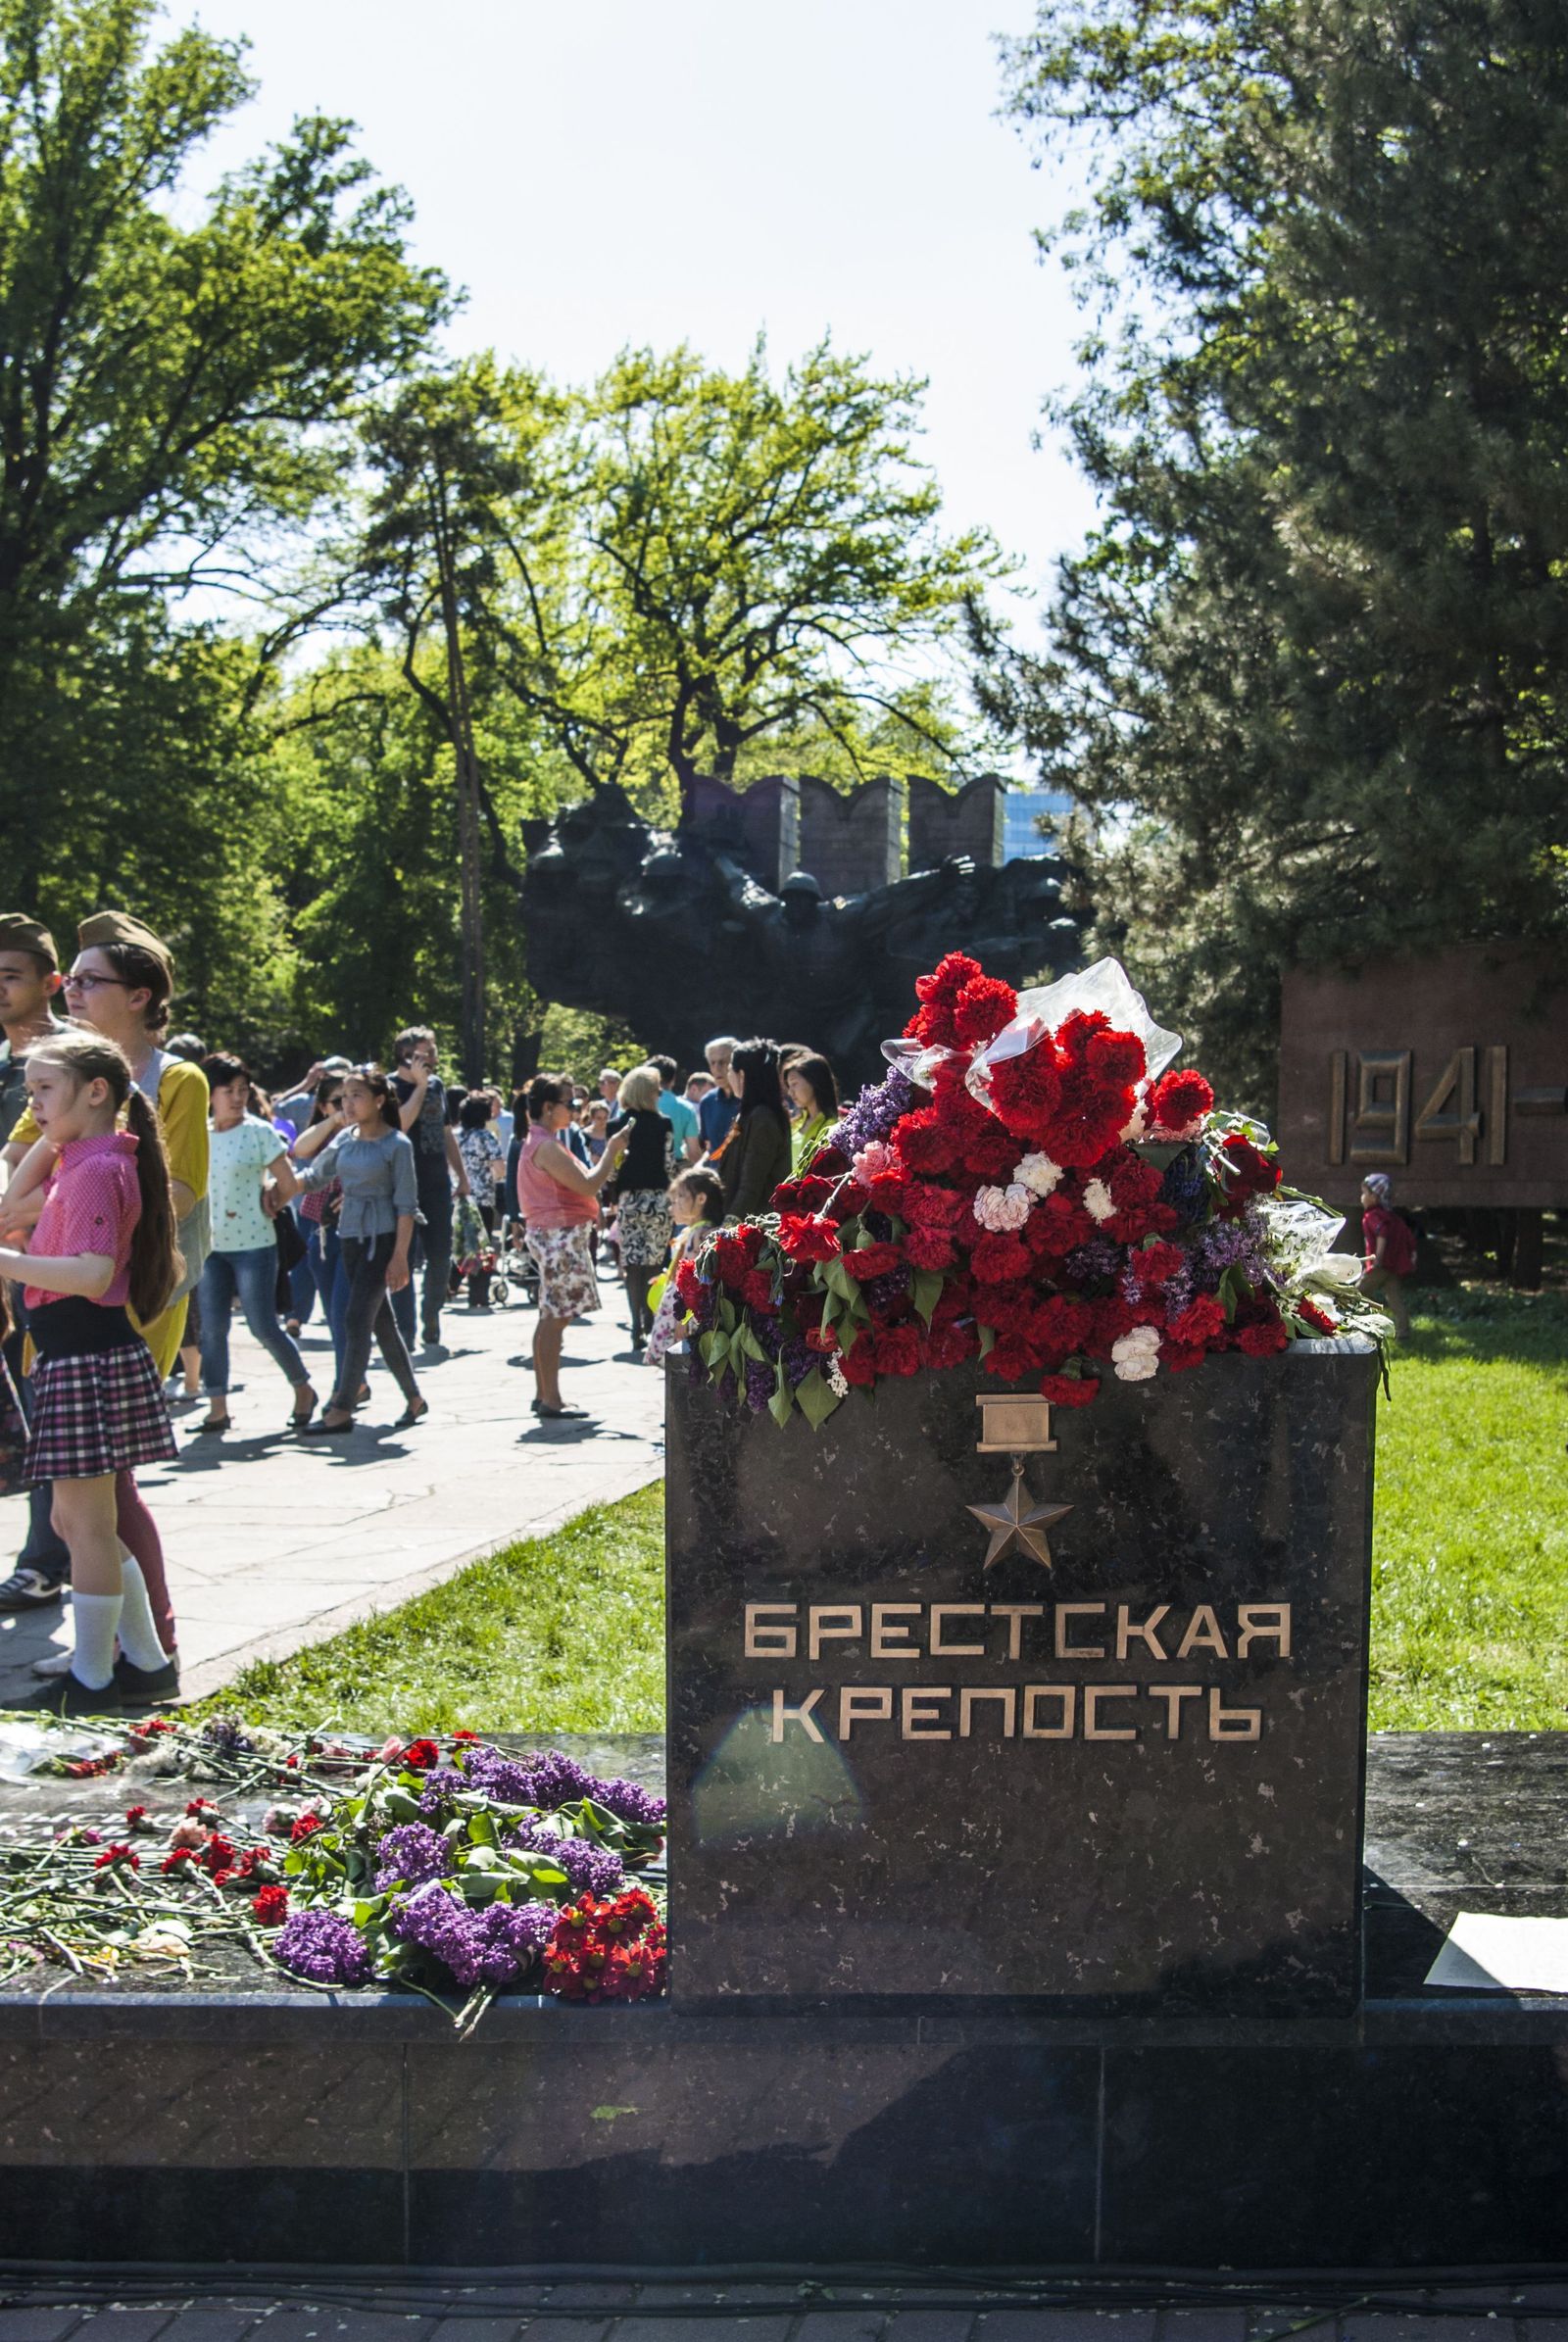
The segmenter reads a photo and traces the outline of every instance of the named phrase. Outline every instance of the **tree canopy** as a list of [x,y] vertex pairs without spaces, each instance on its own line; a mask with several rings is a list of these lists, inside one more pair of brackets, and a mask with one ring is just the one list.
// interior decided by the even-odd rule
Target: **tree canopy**
[[1568,37],[1560,10],[1528,0],[1043,0],[1034,30],[1004,49],[1009,108],[1041,151],[1090,154],[1091,202],[1056,230],[1097,307],[1080,389],[1059,407],[1105,514],[1081,557],[1063,564],[1045,656],[1010,659],[993,635],[990,700],[1091,816],[1081,841],[1102,936],[1199,1025],[1208,1061],[1265,1100],[1280,970],[1293,960],[1551,929],[1562,923],[1568,833],[1568,446],[1562,431],[1568,277]]

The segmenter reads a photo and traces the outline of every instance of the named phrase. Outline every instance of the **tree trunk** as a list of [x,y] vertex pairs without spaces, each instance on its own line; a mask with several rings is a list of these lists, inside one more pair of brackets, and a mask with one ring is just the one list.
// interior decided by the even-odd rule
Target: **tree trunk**
[[1510,1270],[1510,1284],[1515,1291],[1539,1292],[1543,1279],[1544,1253],[1544,1211],[1538,1207],[1516,1207],[1513,1213],[1514,1233]]
[[486,1076],[484,941],[483,937],[480,781],[472,730],[452,561],[452,550],[444,509],[438,509],[435,534],[449,674],[450,734],[455,755],[461,892],[460,930],[461,975],[460,1050],[465,1082],[471,1088],[481,1086]]

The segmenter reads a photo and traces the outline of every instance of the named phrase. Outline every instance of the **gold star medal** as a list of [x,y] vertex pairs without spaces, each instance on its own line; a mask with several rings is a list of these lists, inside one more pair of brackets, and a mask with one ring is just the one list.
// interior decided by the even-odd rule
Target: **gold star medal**
[[1047,1568],[1054,1567],[1047,1530],[1074,1509],[1070,1504],[1033,1505],[1023,1476],[1023,1456],[1013,1455],[1013,1480],[1006,1496],[999,1503],[970,1505],[966,1508],[992,1533],[984,1566],[987,1570],[1015,1547]]

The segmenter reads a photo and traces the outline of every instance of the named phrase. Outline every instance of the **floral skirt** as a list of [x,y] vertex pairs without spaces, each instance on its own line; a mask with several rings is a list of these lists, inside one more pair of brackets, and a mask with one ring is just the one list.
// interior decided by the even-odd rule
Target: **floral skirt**
[[600,1294],[592,1260],[589,1226],[581,1223],[565,1228],[527,1231],[526,1247],[540,1271],[539,1315],[568,1320],[600,1307]]
[[28,1484],[94,1477],[174,1459],[177,1453],[157,1366],[145,1341],[101,1352],[37,1359],[31,1377],[32,1412],[24,1475]]
[[635,1191],[619,1196],[617,1216],[620,1254],[623,1266],[652,1269],[662,1266],[671,1235],[672,1221],[667,1193],[662,1190]]

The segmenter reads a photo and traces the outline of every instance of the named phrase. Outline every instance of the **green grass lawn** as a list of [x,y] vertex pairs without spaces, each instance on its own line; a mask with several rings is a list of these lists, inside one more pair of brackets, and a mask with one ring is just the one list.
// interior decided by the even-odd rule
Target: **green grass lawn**
[[[1374,1729],[1537,1729],[1568,1725],[1568,1305],[1559,1294],[1527,1298],[1458,1291],[1434,1297],[1393,1366],[1393,1399],[1379,1404],[1372,1691]],[[285,1661],[259,1664],[204,1706],[301,1730],[325,1721],[356,1730],[466,1728],[523,1732],[658,1730],[663,1722],[662,1491],[657,1485],[617,1504],[592,1509],[551,1537],[513,1546],[414,1601]]]
[[1374,1729],[1550,1729],[1568,1726],[1568,1307],[1561,1293],[1518,1297],[1459,1289],[1417,1308],[1414,1338],[1395,1355],[1392,1401],[1379,1405],[1371,1718]]

